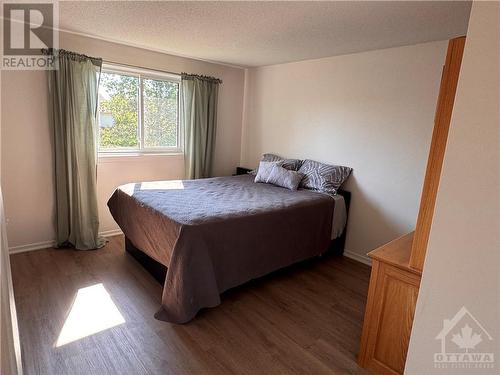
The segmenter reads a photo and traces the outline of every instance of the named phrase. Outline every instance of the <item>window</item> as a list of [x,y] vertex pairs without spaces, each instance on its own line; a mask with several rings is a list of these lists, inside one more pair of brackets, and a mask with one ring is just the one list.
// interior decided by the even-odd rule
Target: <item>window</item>
[[180,77],[173,75],[163,74],[141,69],[126,69],[121,67],[105,65],[101,73],[99,92],[99,114],[98,118],[99,130],[99,151],[102,154],[152,153],[181,152],[181,130],[179,124],[179,89]]

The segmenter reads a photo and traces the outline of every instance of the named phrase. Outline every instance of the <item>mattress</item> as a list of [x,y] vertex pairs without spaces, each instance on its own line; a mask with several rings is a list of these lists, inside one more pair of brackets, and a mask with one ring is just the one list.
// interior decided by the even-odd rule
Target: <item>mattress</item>
[[[168,267],[162,298],[162,308],[155,316],[159,319],[175,323],[185,323],[192,319],[201,308],[212,307],[220,304],[220,293],[245,282],[291,264],[322,253],[328,248],[335,227],[334,222],[345,224],[345,204],[342,199],[307,190],[292,191],[272,185],[255,183],[252,176],[244,175],[194,180],[143,182],[119,186],[108,201],[111,214],[132,244],[157,261]],[[335,206],[341,207],[334,216]]]

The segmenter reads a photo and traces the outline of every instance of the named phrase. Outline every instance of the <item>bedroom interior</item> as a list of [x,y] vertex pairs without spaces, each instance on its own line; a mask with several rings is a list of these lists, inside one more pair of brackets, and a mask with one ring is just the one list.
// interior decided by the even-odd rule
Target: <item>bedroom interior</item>
[[[500,110],[500,3],[475,1],[273,2],[100,2],[64,1],[33,4],[5,1],[2,6],[3,37],[1,84],[1,255],[0,259],[1,303],[0,357],[2,374],[282,373],[427,374],[497,373],[495,360],[500,356],[498,316],[500,312]],[[51,68],[19,68],[28,54]],[[51,24],[29,25],[25,21],[37,12]],[[24,55],[11,46],[24,39]]]

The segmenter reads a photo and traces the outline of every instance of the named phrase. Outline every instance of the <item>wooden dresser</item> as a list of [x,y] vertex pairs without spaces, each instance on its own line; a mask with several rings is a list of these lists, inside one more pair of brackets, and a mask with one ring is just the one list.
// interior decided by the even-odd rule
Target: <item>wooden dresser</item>
[[465,42],[465,37],[460,37],[449,41],[446,59],[443,70],[434,123],[434,127],[422,192],[420,207],[415,231],[394,240],[372,251],[368,254],[373,261],[358,362],[360,366],[366,368],[374,374],[403,374],[404,370],[420,283],[431,225],[444,155]]
[[405,366],[406,356],[419,288],[421,276],[421,271],[411,268],[409,263],[414,231],[397,239],[367,254],[372,258],[372,268],[368,298],[365,314],[360,356],[358,359],[360,366],[367,368],[376,374],[402,374]]

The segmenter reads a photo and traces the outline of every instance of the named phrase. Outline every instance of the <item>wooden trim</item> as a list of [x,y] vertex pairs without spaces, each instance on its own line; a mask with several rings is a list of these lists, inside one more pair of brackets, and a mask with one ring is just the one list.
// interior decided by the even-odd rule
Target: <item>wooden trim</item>
[[435,117],[435,122],[429,154],[427,166],[421,198],[421,202],[416,227],[409,264],[413,268],[422,271],[430,232],[443,161],[454,102],[458,81],[465,42],[465,36],[449,40],[446,61],[443,70]]

